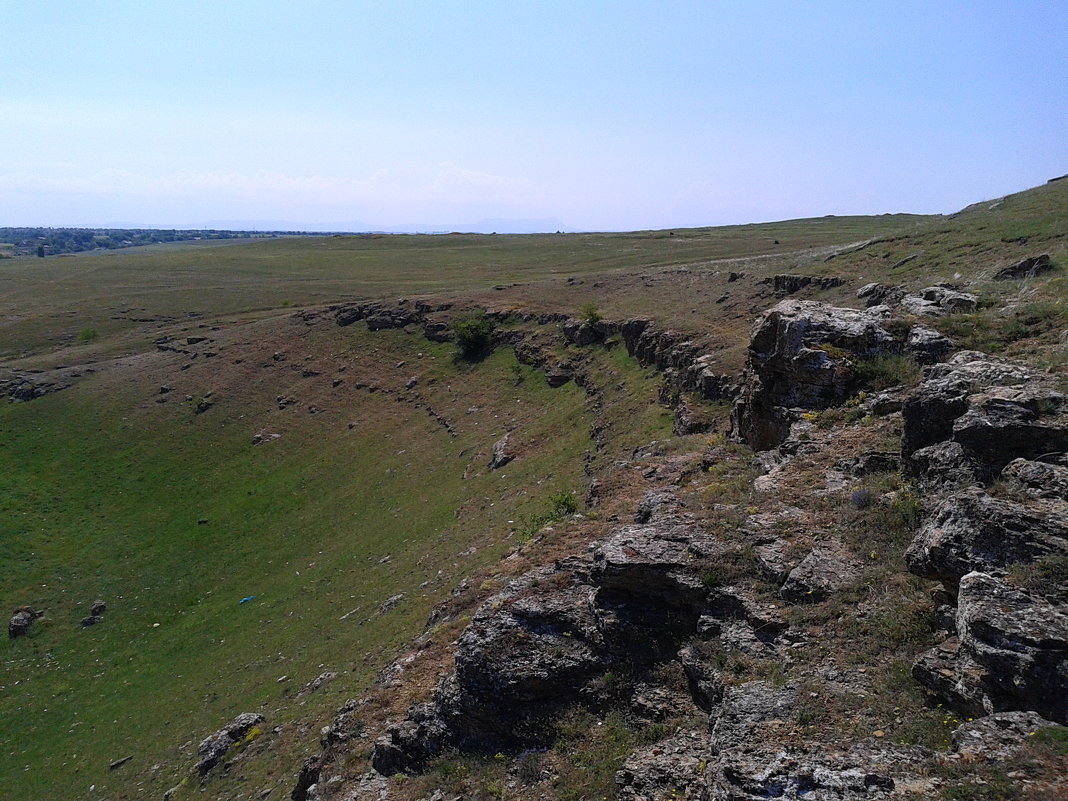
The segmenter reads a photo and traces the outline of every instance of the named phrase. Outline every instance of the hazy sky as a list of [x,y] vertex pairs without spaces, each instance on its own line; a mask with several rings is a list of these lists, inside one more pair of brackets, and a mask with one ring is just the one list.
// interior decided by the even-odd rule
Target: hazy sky
[[606,230],[710,225],[829,214],[954,211],[966,204],[1016,191],[1068,172],[1068,2],[966,0],[629,2],[625,0],[360,1],[0,0],[0,225],[201,224],[219,220],[286,220],[308,225],[362,221],[371,226],[472,222],[484,218],[555,218],[573,229]]

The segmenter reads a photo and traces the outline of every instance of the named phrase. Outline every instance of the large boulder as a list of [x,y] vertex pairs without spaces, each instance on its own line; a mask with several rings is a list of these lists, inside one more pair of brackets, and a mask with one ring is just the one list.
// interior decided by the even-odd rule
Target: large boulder
[[764,450],[777,446],[788,436],[790,426],[801,411],[827,408],[841,403],[854,394],[860,384],[853,370],[854,361],[898,350],[899,346],[882,325],[884,317],[874,311],[837,308],[811,301],[784,300],[759,318],[752,332],[746,370],[741,391],[732,411],[733,432],[757,450]]
[[[993,480],[1009,462],[1016,458],[1034,459],[1068,449],[1068,403],[1052,377],[1036,373],[1025,366],[972,351],[961,351],[944,363],[927,368],[923,381],[906,400],[902,410],[903,418],[902,452],[905,472],[915,478],[924,479],[925,468],[919,451],[941,443],[951,442],[960,445],[962,458],[983,482]],[[939,460],[940,470],[946,466]]]
[[906,551],[905,558],[909,569],[918,575],[954,584],[964,575],[975,570],[1002,574],[1013,564],[1029,563],[1051,554],[1068,555],[1068,518],[1065,505],[1058,502],[1034,502],[1026,505],[993,497],[974,487],[952,494],[942,502],[925,522]]
[[931,692],[965,714],[974,716],[1009,711],[1034,711],[1044,718],[1063,724],[1068,722],[1068,606],[1051,603],[1012,586],[1005,581],[989,574],[974,572],[961,578],[956,623],[959,637],[922,655],[914,666],[913,675]]

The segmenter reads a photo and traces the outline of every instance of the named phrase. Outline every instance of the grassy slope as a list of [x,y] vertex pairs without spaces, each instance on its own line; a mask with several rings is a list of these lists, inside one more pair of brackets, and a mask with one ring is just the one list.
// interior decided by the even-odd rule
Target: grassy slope
[[[273,725],[290,723],[295,713],[276,710],[283,696],[328,667],[345,673],[309,700],[301,715],[338,705],[337,695],[357,693],[464,573],[500,556],[513,520],[545,510],[550,493],[581,488],[581,453],[588,445],[582,392],[572,385],[553,390],[504,350],[460,376],[447,348],[401,334],[334,329],[343,342],[335,357],[352,359],[347,375],[358,371],[361,352],[386,361],[423,355],[420,372],[456,388],[442,408],[459,414],[455,440],[419,410],[381,393],[351,392],[322,414],[272,408],[275,379],[258,388],[247,374],[225,383],[205,365],[205,378],[221,399],[210,411],[195,416],[189,403],[150,403],[156,385],[126,374],[105,376],[34,402],[0,407],[3,515],[0,597],[49,610],[33,637],[4,643],[0,719],[13,722],[0,736],[0,795],[6,798],[81,797],[89,786],[127,798],[136,782],[162,793],[195,759],[195,741],[241,710],[263,709]],[[490,444],[504,431],[494,416],[522,423],[525,458],[494,474],[484,469]],[[81,631],[77,623],[97,596],[110,604],[105,624]],[[249,436],[264,427],[286,433],[276,441],[253,448]],[[377,616],[378,604],[399,591],[408,595],[395,610]],[[130,753],[137,760],[111,774],[106,764]],[[292,764],[287,764],[264,781],[291,782]],[[458,410],[477,405],[484,411],[466,417]],[[474,543],[480,549],[472,557],[457,557]]]

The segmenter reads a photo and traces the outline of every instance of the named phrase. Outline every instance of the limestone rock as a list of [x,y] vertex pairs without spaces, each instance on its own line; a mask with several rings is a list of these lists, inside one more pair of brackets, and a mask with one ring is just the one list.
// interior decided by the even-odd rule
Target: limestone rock
[[265,721],[265,717],[258,713],[242,713],[233,719],[227,726],[202,740],[198,747],[198,757],[197,770],[201,776],[206,775],[225,755],[229,748],[249,734],[252,729]]
[[726,688],[720,708],[713,710],[711,724],[713,753],[740,746],[749,742],[775,738],[775,734],[787,726],[797,700],[796,691],[788,687],[776,687],[765,681],[752,681]]
[[1002,473],[1002,478],[1008,483],[1022,493],[1033,498],[1048,498],[1068,501],[1068,467],[1062,465],[1019,459],[1015,459],[1006,466]]
[[870,311],[836,308],[812,301],[784,300],[759,318],[752,333],[746,370],[741,391],[732,411],[733,431],[757,450],[763,450],[777,446],[788,436],[790,425],[796,417],[792,410],[821,409],[841,403],[856,391],[859,384],[852,371],[853,360],[871,357],[895,349],[895,342],[881,325],[882,317]]
[[701,769],[708,756],[708,734],[697,732],[679,731],[671,737],[641,749],[631,754],[615,777],[619,790],[618,801],[649,801],[653,799],[676,799],[680,801],[697,801],[703,797],[704,783]]
[[507,434],[494,444],[492,451],[492,457],[488,465],[489,470],[495,470],[506,465],[515,459],[515,454],[509,450],[509,435]]
[[964,351],[954,355],[947,362],[927,368],[923,382],[907,399],[903,408],[902,454],[905,459],[905,472],[914,477],[923,477],[924,466],[912,458],[920,449],[946,442],[959,443],[970,467],[981,481],[991,481],[1014,458],[1036,459],[1050,453],[1068,451],[1068,402],[1051,377],[1035,374],[1026,367],[972,351]]
[[1059,726],[1034,712],[1022,712],[999,712],[961,724],[952,732],[951,743],[953,752],[969,757],[1000,761],[1012,760],[1031,742],[1030,738],[1039,730]]
[[872,801],[891,797],[896,784],[884,765],[872,760],[858,763],[857,757],[851,754],[841,755],[807,753],[799,749],[758,746],[752,750],[733,751],[721,757],[709,770],[707,798],[734,801],[762,801],[771,798],[805,801]]
[[918,575],[954,584],[964,575],[974,570],[1002,573],[1013,564],[1030,562],[1052,553],[1068,554],[1068,522],[1063,505],[1038,503],[1028,506],[994,498],[977,489],[969,489],[952,495],[942,502],[924,524],[906,551],[905,558],[910,571]]
[[906,341],[906,348],[920,364],[932,364],[942,360],[953,350],[953,343],[950,338],[930,328],[923,326],[913,326],[909,331]]
[[1011,586],[1001,579],[984,573],[972,572],[961,578],[958,600],[957,623],[959,642],[950,642],[921,656],[913,669],[913,675],[932,692],[965,714],[980,715],[1006,711],[1033,711],[1045,718],[1063,724],[1068,722],[1068,606],[1049,603]]

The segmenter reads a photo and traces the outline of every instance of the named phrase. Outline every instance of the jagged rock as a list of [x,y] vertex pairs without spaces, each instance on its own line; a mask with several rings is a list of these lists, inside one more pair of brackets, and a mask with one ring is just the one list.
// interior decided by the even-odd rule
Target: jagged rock
[[[597,599],[610,635],[626,638],[635,628],[652,643],[667,638],[667,643],[695,630],[698,618],[705,607],[708,591],[696,569],[698,564],[724,555],[730,548],[716,538],[689,524],[668,521],[662,524],[624,526],[594,551],[591,578],[598,587]],[[650,647],[648,657],[654,657],[655,648]]]
[[872,282],[863,286],[855,292],[857,298],[866,300],[865,306],[872,307],[885,305],[890,306],[899,304],[905,296],[905,292],[901,288]]
[[103,615],[106,610],[106,603],[102,600],[97,600],[92,603],[90,613],[91,615],[98,616]]
[[786,728],[797,700],[796,691],[789,687],[776,687],[765,681],[751,681],[743,684],[727,688],[719,707],[713,710],[711,720],[712,752],[717,753],[755,741],[774,739],[776,733]]
[[942,502],[924,524],[906,551],[905,559],[910,571],[918,575],[954,584],[964,575],[974,570],[1002,573],[1013,564],[1032,562],[1051,553],[1068,554],[1068,521],[1062,504],[1036,503],[1029,506],[994,498],[976,488],[955,493]]
[[851,360],[867,358],[893,350],[896,346],[891,336],[880,325],[882,318],[868,311],[838,308],[811,301],[785,300],[764,314],[757,322],[752,333],[746,370],[741,390],[732,410],[733,432],[759,451],[774,447],[786,440],[791,424],[798,416],[795,410],[823,409],[841,403],[856,391],[858,382],[853,373]]
[[10,639],[14,639],[26,635],[35,620],[42,615],[41,613],[29,607],[20,607],[15,609],[9,621],[8,634]]
[[252,729],[265,721],[265,717],[258,713],[241,713],[230,722],[227,726],[202,740],[198,747],[198,757],[197,770],[201,776],[206,775],[225,755],[231,746],[248,735]]
[[932,286],[922,290],[919,296],[907,295],[901,299],[900,303],[903,308],[911,314],[918,316],[940,316],[953,313],[962,313],[974,311],[978,306],[978,298],[974,295],[939,286]]
[[1068,450],[1068,417],[1065,413],[1066,400],[1050,377],[1036,375],[1023,366],[971,351],[956,353],[947,362],[927,368],[923,382],[907,399],[903,408],[902,454],[906,461],[904,467],[907,474],[917,478],[923,474],[923,467],[910,458],[920,449],[947,441],[959,443],[981,480],[987,481],[997,476],[1007,463],[1018,457],[1033,459],[1049,453]]
[[945,441],[919,449],[912,454],[908,462],[909,470],[915,477],[921,489],[928,491],[938,491],[950,489],[958,489],[975,485],[978,481],[976,463],[958,442]]
[[839,286],[844,283],[844,279],[834,276],[814,276],[787,274],[780,274],[772,277],[773,292],[780,296],[792,294],[807,286],[813,286],[821,290],[825,290]]
[[492,451],[492,457],[488,465],[489,470],[496,470],[506,465],[515,459],[515,454],[508,449],[510,435],[507,434],[494,444]]
[[721,673],[713,661],[714,647],[707,643],[697,642],[689,645],[680,650],[678,655],[685,674],[693,701],[702,710],[709,712],[722,700],[725,686]]
[[1016,263],[1000,269],[993,276],[993,280],[1008,280],[1034,277],[1040,273],[1052,270],[1054,267],[1048,254],[1026,258]]
[[951,641],[922,655],[913,668],[913,674],[924,686],[965,714],[978,715],[1006,711],[1035,711],[1043,717],[1063,724],[1068,722],[1068,606],[1049,603],[1012,587],[1002,580],[984,573],[972,572],[961,578],[958,599],[957,624],[959,642]]
[[387,776],[403,773],[418,772],[424,768],[428,760],[438,755],[451,740],[451,732],[433,704],[427,703],[418,705],[409,710],[407,718],[399,724],[390,728],[388,733],[377,739],[372,754],[372,766],[380,774]]
[[953,422],[953,440],[959,442],[977,458],[985,477],[992,478],[1014,457],[1032,458],[1043,454],[1068,451],[1068,424],[1059,414],[1065,407],[1065,396],[1048,388],[1027,386],[1023,387],[993,387],[969,397],[969,409]]
[[319,779],[321,764],[321,757],[316,754],[305,759],[301,766],[295,785],[289,797],[294,801],[309,801],[309,789],[316,785]]
[[595,589],[587,583],[583,573],[564,566],[537,569],[516,580],[482,606],[456,644],[455,672],[439,685],[433,705],[419,708],[417,715],[394,729],[375,745],[375,768],[383,771],[412,770],[446,743],[478,750],[494,750],[543,741],[548,735],[546,721],[561,707],[577,701],[586,682],[603,673],[610,664],[590,600]]
[[578,320],[569,320],[561,326],[561,331],[568,342],[580,347],[588,346],[603,341],[605,333],[601,320],[593,324]]
[[1053,464],[1022,459],[1015,459],[1006,466],[1002,473],[1002,477],[1008,484],[1029,497],[1068,500],[1068,468],[1059,464]]
[[637,508],[634,519],[635,523],[647,523],[653,520],[676,513],[683,506],[677,495],[673,491],[662,490],[650,490],[644,495]]
[[1009,761],[1032,742],[1031,738],[1038,730],[1059,726],[1034,712],[999,712],[963,723],[951,733],[952,751],[971,758],[980,758],[995,761]]
[[723,755],[708,769],[706,798],[727,801],[764,801],[771,798],[807,801],[871,801],[890,797],[896,786],[884,762],[877,757],[857,754],[858,749],[846,754],[807,753],[799,748],[758,746],[751,750],[735,750]]
[[820,601],[832,594],[850,586],[859,581],[860,569],[855,558],[839,543],[825,542],[816,547],[789,574],[779,593],[783,599],[794,601]]
[[104,619],[102,615],[91,615],[84,618],[80,621],[81,628],[86,628],[101,623]]
[[906,348],[920,364],[932,364],[940,361],[953,350],[953,341],[948,337],[930,328],[922,326],[913,326],[909,331],[906,341]]
[[699,732],[679,731],[671,737],[636,751],[627,758],[621,770],[616,773],[615,780],[619,790],[618,801],[657,801],[668,798],[679,801],[696,801],[703,798],[704,783],[702,769],[708,754],[707,734]]

